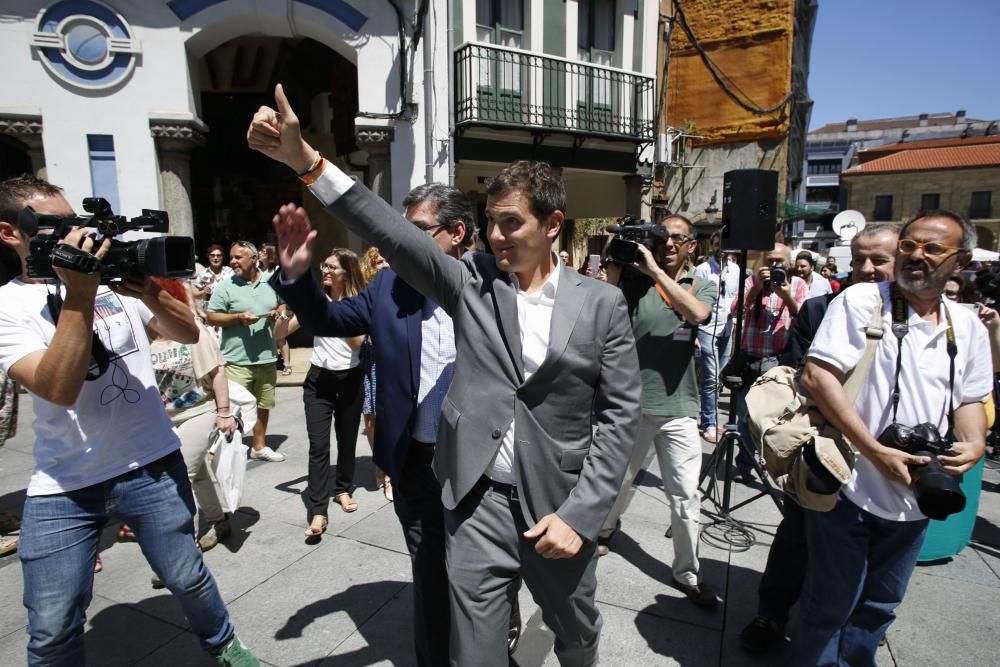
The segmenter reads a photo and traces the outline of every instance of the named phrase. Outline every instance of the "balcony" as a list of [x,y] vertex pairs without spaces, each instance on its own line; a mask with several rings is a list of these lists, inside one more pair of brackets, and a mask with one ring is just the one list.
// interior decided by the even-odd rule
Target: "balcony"
[[654,78],[608,67],[564,59],[511,48],[480,43],[470,43],[459,48],[455,53],[456,123],[459,129],[473,125],[504,126],[579,134],[646,143],[654,140]]
[[839,174],[824,174],[822,175],[807,175],[806,180],[806,187],[822,187],[839,186]]

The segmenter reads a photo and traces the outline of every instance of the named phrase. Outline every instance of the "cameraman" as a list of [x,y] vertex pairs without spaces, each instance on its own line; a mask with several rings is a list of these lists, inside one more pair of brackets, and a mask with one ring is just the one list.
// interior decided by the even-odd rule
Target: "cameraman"
[[[804,509],[808,550],[807,574],[800,602],[799,625],[793,645],[793,665],[874,664],[874,654],[903,597],[929,522],[918,508],[910,467],[930,463],[931,458],[879,443],[877,439],[894,423],[907,427],[931,424],[952,444],[947,454],[936,457],[945,471],[955,476],[971,468],[984,453],[985,415],[981,401],[990,393],[992,382],[987,335],[974,314],[941,298],[947,278],[968,263],[976,243],[976,230],[956,213],[934,210],[912,220],[902,227],[896,253],[895,283],[861,284],[850,287],[831,303],[809,351],[801,382],[831,425],[845,436],[859,452],[851,480],[844,488],[834,510],[824,513]],[[884,332],[865,381],[852,405],[843,389],[844,375],[860,361],[866,346],[865,332],[881,293]],[[958,348],[953,359],[948,350]]]
[[691,223],[683,216],[673,215],[662,221],[666,238],[656,240],[653,251],[639,243],[637,262],[624,273],[622,265],[612,261],[607,267],[608,283],[621,285],[628,306],[636,342],[642,387],[640,435],[630,459],[622,489],[600,533],[598,543],[606,543],[632,497],[631,487],[642,466],[651,445],[655,443],[665,494],[670,505],[674,558],[672,566],[673,584],[697,606],[714,609],[718,602],[715,590],[699,581],[698,541],[700,506],[698,482],[702,453],[698,428],[699,390],[695,369],[694,354],[698,326],[710,317],[718,289],[712,281],[694,277],[689,271],[689,258],[698,244]]
[[[194,633],[221,664],[259,664],[237,638],[218,590],[194,540],[192,494],[177,435],[163,408],[150,360],[150,346],[144,326],[181,343],[199,339],[191,311],[150,280],[125,282],[113,291],[100,285],[100,275],[55,268],[62,286],[33,283],[26,271],[30,239],[19,226],[21,212],[29,206],[37,213],[73,218],[74,212],[57,187],[28,175],[0,182],[0,243],[21,258],[22,274],[0,289],[0,367],[34,395],[35,470],[27,488],[19,551],[24,577],[24,603],[28,611],[28,664],[83,665],[84,659],[83,624],[92,593],[94,566],[101,532],[112,514],[131,525],[150,564],[179,600]],[[98,246],[85,229],[74,229],[61,242],[103,258],[111,244],[109,240]]]

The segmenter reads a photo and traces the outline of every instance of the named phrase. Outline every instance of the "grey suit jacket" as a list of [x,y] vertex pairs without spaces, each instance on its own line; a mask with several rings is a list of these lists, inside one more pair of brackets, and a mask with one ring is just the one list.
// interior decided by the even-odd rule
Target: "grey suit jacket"
[[637,440],[640,414],[640,379],[634,339],[622,291],[562,266],[553,313],[548,351],[544,362],[528,381],[524,379],[515,289],[490,254],[469,253],[459,262],[444,255],[432,239],[359,183],[327,207],[343,224],[376,246],[398,274],[409,284],[445,309],[454,322],[457,355],[454,376],[443,405],[434,464],[445,508],[454,509],[487,471],[511,423],[515,419],[515,475],[523,511],[529,525],[553,511],[585,538],[594,541],[619,491],[631,452]]

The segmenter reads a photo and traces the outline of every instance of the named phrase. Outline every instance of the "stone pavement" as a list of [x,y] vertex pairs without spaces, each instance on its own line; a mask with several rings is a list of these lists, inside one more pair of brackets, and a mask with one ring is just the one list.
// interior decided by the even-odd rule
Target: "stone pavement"
[[[375,488],[369,447],[363,434],[358,437],[358,512],[346,515],[331,506],[329,530],[319,544],[310,546],[303,541],[306,514],[299,495],[305,486],[307,450],[299,387],[285,386],[278,390],[278,408],[272,412],[268,444],[289,455],[285,463],[250,462],[243,506],[234,516],[232,538],[204,556],[217,579],[239,633],[263,661],[272,665],[412,665],[410,565],[393,509]],[[714,613],[696,608],[670,586],[671,542],[663,536],[670,518],[657,476],[648,473],[640,477],[638,490],[612,546],[613,552],[599,561],[597,598],[605,621],[600,656],[606,665],[787,665],[784,652],[762,659],[749,658],[739,648],[736,636],[755,611],[756,588],[778,516],[770,500],[760,499],[735,513],[752,527],[757,543],[742,551],[702,543],[703,579],[719,589],[725,601]],[[878,660],[878,665],[996,665],[997,602],[1000,598],[1000,473],[987,469],[976,542],[949,564],[919,567]],[[116,544],[112,525],[101,540],[104,571],[96,576],[86,631],[89,665],[213,665],[202,653],[171,595],[150,587],[150,572],[136,544]],[[24,664],[26,614],[21,604],[22,577],[16,556],[0,558],[0,666]],[[23,402],[19,435],[0,449],[0,507],[20,512],[31,467],[31,401]],[[521,602],[526,628],[514,660],[522,667],[558,664],[551,652],[552,638],[540,621],[530,595],[522,589]],[[295,361],[297,376],[308,367],[304,359]],[[750,490],[736,485],[736,499],[746,497]]]

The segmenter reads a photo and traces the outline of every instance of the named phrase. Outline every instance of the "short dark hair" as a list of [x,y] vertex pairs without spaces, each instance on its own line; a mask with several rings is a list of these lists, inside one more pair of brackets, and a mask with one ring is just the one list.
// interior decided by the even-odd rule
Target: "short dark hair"
[[21,175],[0,181],[0,219],[16,226],[19,215],[27,204],[29,200],[39,196],[48,197],[62,194],[62,189],[38,177],[28,174]]
[[959,225],[962,230],[961,242],[961,246],[964,250],[971,251],[976,248],[978,238],[975,227],[956,212],[946,209],[931,209],[933,210],[922,211],[905,222],[899,232],[899,236],[902,237],[909,226],[921,219],[941,217],[949,219]]
[[816,262],[815,258],[810,251],[801,251],[795,256],[795,261],[802,260],[808,261],[811,267],[815,268]]
[[513,191],[519,192],[529,197],[532,211],[540,220],[544,220],[557,210],[565,212],[566,204],[565,185],[559,172],[546,162],[521,160],[512,163],[503,169],[498,175],[487,182],[486,196],[503,195]]
[[434,205],[434,214],[440,224],[451,230],[459,221],[465,224],[465,233],[461,242],[465,243],[468,238],[475,233],[472,204],[462,191],[456,187],[436,182],[416,186],[407,194],[402,203],[404,207],[426,202]]
[[690,237],[689,240],[695,240],[696,237],[691,235],[695,229],[693,223],[688,218],[681,214],[677,213],[672,213],[663,217],[661,221],[661,225],[672,219],[676,219],[679,220],[685,224],[687,229],[687,235]]
[[[900,232],[900,228],[898,224],[893,222],[869,222],[851,239],[850,245],[852,258],[857,249],[857,243],[863,238],[871,238],[886,233],[892,233],[898,237]],[[833,258],[828,257],[828,261]]]

